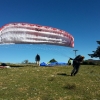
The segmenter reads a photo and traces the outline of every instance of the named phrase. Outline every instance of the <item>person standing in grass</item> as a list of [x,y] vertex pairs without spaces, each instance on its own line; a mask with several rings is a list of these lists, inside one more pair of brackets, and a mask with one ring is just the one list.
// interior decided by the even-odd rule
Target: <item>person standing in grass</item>
[[[71,77],[72,76],[74,75],[74,76],[78,73],[80,66],[83,61],[85,57],[80,55],[76,56],[73,60],[73,69],[71,73]],[[72,59],[72,58],[71,57],[71,59]]]
[[40,65],[40,55],[38,53],[35,58],[36,63],[39,67]]

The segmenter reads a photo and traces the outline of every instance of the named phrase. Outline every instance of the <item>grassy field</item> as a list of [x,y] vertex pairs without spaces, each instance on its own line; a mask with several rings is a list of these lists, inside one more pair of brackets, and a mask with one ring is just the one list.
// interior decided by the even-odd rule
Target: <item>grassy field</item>
[[86,65],[82,65],[80,69],[78,74],[75,76],[70,76],[70,73],[72,69],[72,66],[67,66],[61,67],[63,66],[47,67],[31,67],[33,66],[14,68],[14,67],[10,69],[0,69],[0,100],[100,100],[100,66],[90,65],[92,66]]

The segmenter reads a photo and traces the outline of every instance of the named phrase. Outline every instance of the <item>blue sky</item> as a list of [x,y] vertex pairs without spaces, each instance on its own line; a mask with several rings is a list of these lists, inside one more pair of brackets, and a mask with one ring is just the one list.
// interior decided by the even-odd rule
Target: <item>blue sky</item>
[[66,61],[70,58],[68,57],[74,57],[75,55],[74,51],[72,51],[78,49],[77,54],[77,55],[80,54],[85,56],[85,59],[89,59],[91,58],[87,55],[97,48],[98,44],[95,42],[98,40],[100,40],[100,0],[0,0],[0,27],[1,27],[6,24],[14,22],[24,22],[33,24],[37,24],[45,26],[48,26],[60,29],[70,33],[74,37],[75,41],[75,47],[73,48],[65,47],[61,46],[47,45],[26,45],[28,44],[22,45],[0,45],[0,62],[10,62],[19,63],[27,59],[30,61],[28,62],[35,62],[35,56],[37,53],[40,54],[41,58],[41,62],[47,62],[53,58],[60,62],[68,62]]

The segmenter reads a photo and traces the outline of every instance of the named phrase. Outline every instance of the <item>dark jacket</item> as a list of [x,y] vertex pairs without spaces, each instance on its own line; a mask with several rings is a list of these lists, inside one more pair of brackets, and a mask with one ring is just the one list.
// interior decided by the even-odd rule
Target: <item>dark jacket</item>
[[82,62],[84,58],[80,55],[76,56],[73,60],[73,65],[78,64],[76,65],[80,65]]
[[82,63],[82,62],[84,58],[80,55],[79,55],[73,60],[76,61],[78,63]]
[[40,56],[37,54],[35,58],[36,61],[40,61]]

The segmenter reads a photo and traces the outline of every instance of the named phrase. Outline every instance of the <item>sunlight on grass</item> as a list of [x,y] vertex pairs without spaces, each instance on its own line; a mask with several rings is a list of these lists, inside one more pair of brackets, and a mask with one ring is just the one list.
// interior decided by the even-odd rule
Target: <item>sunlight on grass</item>
[[100,98],[100,67],[98,66],[81,66],[79,73],[75,76],[71,77],[70,75],[71,69],[72,71],[72,66],[68,67],[63,67],[59,66],[53,67],[31,67],[27,66],[29,67],[21,67],[17,68],[5,69],[0,70],[0,100],[99,100]]

